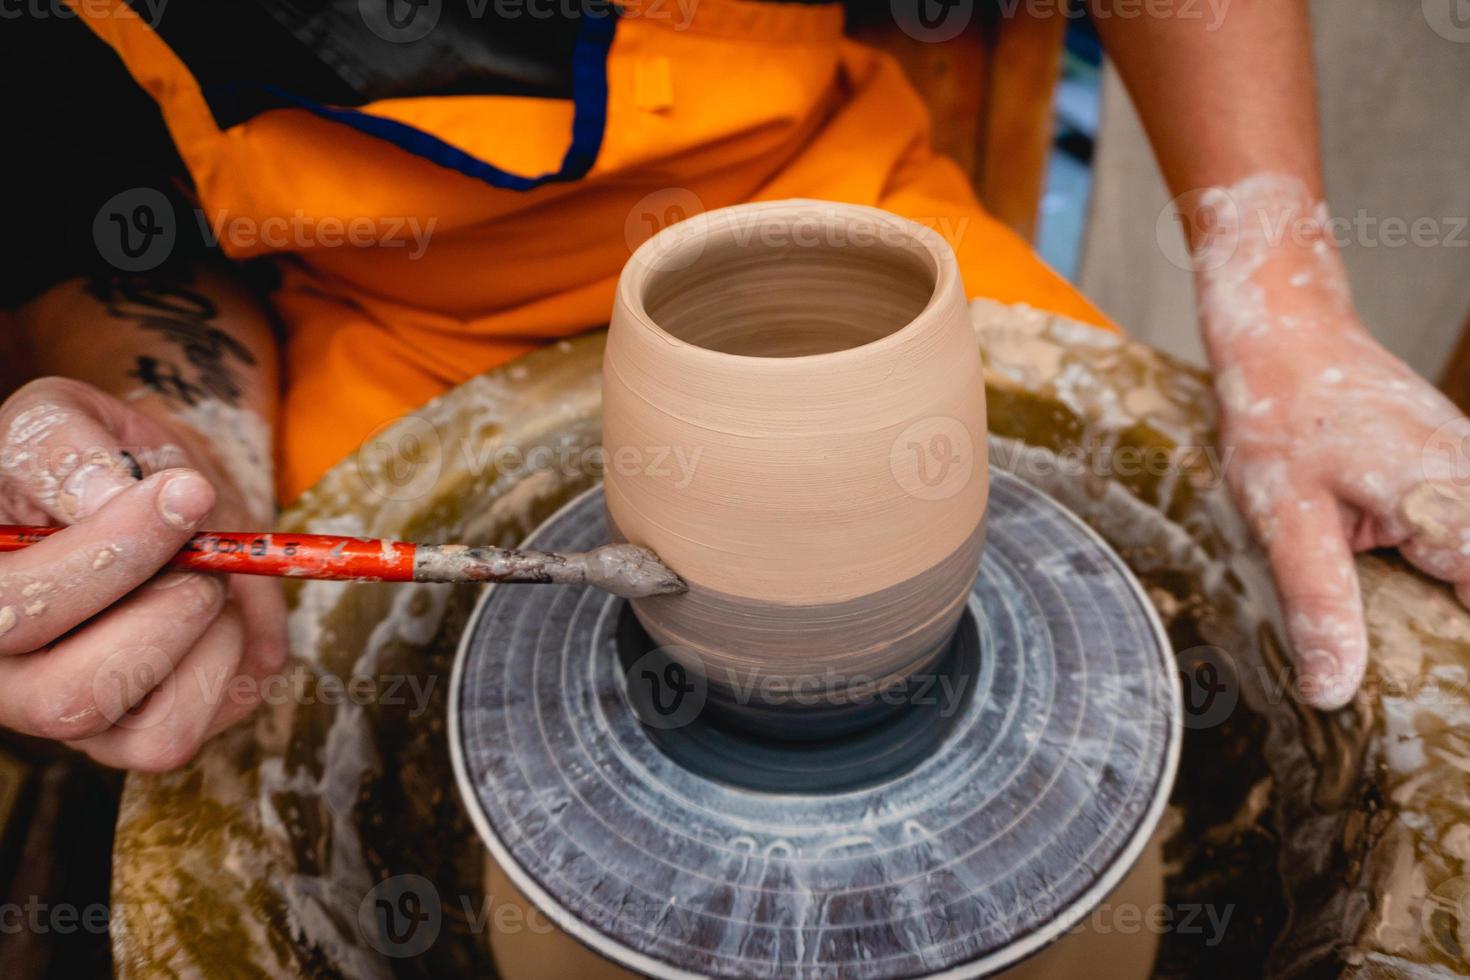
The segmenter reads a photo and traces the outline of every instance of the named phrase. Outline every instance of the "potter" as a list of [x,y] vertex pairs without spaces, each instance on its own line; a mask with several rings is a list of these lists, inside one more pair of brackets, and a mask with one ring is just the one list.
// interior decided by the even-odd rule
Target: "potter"
[[791,704],[807,712],[844,708],[931,665],[946,647],[975,576],[981,550],[987,487],[984,390],[980,362],[953,253],[944,241],[922,226],[876,209],[814,201],[779,201],[713,211],[668,228],[637,251],[619,280],[604,363],[604,445],[611,458],[627,447],[663,446],[698,462],[678,486],[668,472],[611,468],[605,480],[610,533],[653,548],[690,584],[688,594],[634,601],[637,617],[658,644],[709,680],[711,694],[729,701]]

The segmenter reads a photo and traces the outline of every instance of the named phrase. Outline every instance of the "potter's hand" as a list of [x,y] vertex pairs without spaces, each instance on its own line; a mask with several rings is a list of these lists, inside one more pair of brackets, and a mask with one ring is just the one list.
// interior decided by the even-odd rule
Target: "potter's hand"
[[[284,658],[284,605],[275,581],[172,572],[154,574],[199,528],[245,529],[253,525],[239,491],[219,470],[199,434],[142,413],[86,384],[52,377],[30,383],[0,406],[0,523],[69,525],[64,530],[18,553],[0,556],[0,723],[25,733],[65,741],[107,765],[152,770],[171,769],[188,761],[206,738],[246,716],[258,700],[260,684],[237,682],[241,675],[257,681],[278,670]],[[138,480],[131,459],[145,475]]]
[[1418,568],[1455,584],[1462,601],[1470,598],[1470,499],[1456,488],[1453,461],[1429,452],[1434,439],[1469,425],[1452,403],[1374,341],[1356,318],[1336,247],[1326,238],[1325,210],[1307,199],[1300,184],[1268,175],[1216,194],[1228,196],[1201,202],[1216,220],[1195,253],[1203,326],[1216,376],[1228,480],[1238,503],[1269,554],[1304,700],[1321,709],[1337,708],[1351,699],[1366,669],[1366,637],[1353,552],[1394,545]]

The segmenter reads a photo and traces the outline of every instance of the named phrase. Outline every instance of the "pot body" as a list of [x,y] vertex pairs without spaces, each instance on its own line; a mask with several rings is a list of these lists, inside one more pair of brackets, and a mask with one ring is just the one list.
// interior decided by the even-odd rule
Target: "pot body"
[[688,593],[633,601],[636,616],[655,641],[705,682],[712,703],[773,734],[820,737],[871,720],[872,711],[903,703],[894,693],[944,654],[980,563],[987,489],[984,388],[978,349],[952,250],[928,228],[876,209],[814,201],[778,201],[711,211],[666,229],[634,253],[619,282],[604,361],[604,446],[608,517],[612,534],[652,548],[690,585]]

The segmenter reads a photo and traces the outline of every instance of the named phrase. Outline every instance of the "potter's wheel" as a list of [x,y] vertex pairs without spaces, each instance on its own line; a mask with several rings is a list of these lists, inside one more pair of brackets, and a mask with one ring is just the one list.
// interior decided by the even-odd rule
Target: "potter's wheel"
[[[487,587],[459,651],[450,696],[450,748],[463,797],[481,835],[511,880],[563,928],[612,961],[653,976],[836,977],[978,976],[1002,969],[1042,948],[1080,920],[1118,884],[1142,849],[1162,811],[1179,752],[1178,695],[1172,655],[1153,610],[1118,556],[1063,507],[1015,477],[993,472],[984,559],[961,631],[928,695],[882,724],[898,727],[825,743],[769,744],[691,715],[701,692],[643,648],[622,600],[590,588]],[[584,549],[606,540],[601,493],[595,489],[568,505],[531,536],[532,548]],[[649,701],[681,706],[661,716]]]

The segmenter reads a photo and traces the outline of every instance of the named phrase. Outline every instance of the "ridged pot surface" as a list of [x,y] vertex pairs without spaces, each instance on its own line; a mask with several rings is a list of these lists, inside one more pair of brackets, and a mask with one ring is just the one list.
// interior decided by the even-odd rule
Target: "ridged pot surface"
[[664,230],[635,253],[619,283],[604,362],[604,430],[608,514],[613,533],[655,549],[691,586],[687,594],[635,601],[635,612],[655,641],[709,680],[711,694],[743,704],[796,709],[813,717],[827,707],[840,712],[935,661],[948,643],[979,564],[987,489],[984,381],[954,255],[943,239],[922,226],[876,209],[812,201],[781,201],[712,211]]

